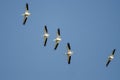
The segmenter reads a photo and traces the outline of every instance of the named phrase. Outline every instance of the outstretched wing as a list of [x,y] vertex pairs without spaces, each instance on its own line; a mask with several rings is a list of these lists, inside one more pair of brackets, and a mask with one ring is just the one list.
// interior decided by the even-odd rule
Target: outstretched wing
[[26,3],[26,10],[28,11],[29,10],[28,3]]
[[68,56],[68,64],[70,64],[71,60],[71,56]]
[[27,20],[27,17],[24,16],[23,24],[24,26]]
[[67,46],[68,50],[71,50],[70,43],[67,43]]
[[108,59],[107,64],[106,62],[106,67],[108,67],[108,66],[111,61],[111,60]]
[[46,33],[48,33],[47,26],[45,24],[44,31]]
[[57,35],[60,36],[60,29],[58,27]]
[[47,38],[44,38],[44,46],[46,46],[47,40]]
[[60,43],[56,43],[54,49],[55,50],[56,50],[59,44]]
[[112,53],[113,56],[116,50],[115,48]]

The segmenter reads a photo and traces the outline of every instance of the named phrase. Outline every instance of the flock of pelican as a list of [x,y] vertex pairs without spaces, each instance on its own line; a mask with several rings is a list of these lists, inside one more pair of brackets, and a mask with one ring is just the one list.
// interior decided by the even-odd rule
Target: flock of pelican
[[[53,40],[55,41],[55,45],[54,50],[56,50],[61,40],[62,40],[60,34],[60,29],[58,27],[57,32],[57,37]],[[70,43],[67,43],[67,51],[66,55],[68,56],[68,64],[70,64],[71,58],[71,56],[73,52],[71,50]],[[44,46],[46,46],[47,40],[49,36],[48,30],[46,24],[44,27],[44,35],[43,33],[44,41]]]
[[[61,40],[62,40],[60,34],[60,30],[58,27],[57,32],[57,37],[53,40],[55,41],[55,45],[54,50],[56,50]],[[27,2],[26,4],[26,9],[24,13],[25,14],[21,14],[24,16],[23,24],[24,26],[27,20],[29,15],[30,16],[31,15],[29,11],[29,7]],[[67,43],[67,51],[66,55],[68,56],[68,64],[70,64],[71,60],[71,56],[73,53],[71,50],[71,48],[70,43]],[[46,46],[49,35],[48,30],[46,24],[44,27],[44,35],[43,33],[44,41],[44,46]],[[109,63],[113,60],[115,51],[117,50],[115,49],[113,49],[112,53],[111,53],[109,57],[108,55],[108,59],[106,63],[106,67],[108,67]]]
[[[61,40],[60,29],[58,27],[57,31],[57,35],[55,39],[54,38],[55,44],[54,50],[56,50],[58,46],[62,39]],[[24,16],[23,25],[25,25],[28,18],[29,15],[30,17],[29,7],[27,2],[26,5],[26,9],[24,13],[25,14],[21,14]],[[43,33],[44,41],[44,46],[46,46],[49,35],[48,30],[46,24],[44,27],[44,35]],[[68,57],[68,64],[70,64],[71,58],[71,56],[73,52],[71,50],[70,43],[67,43],[67,49],[68,49],[66,54]]]

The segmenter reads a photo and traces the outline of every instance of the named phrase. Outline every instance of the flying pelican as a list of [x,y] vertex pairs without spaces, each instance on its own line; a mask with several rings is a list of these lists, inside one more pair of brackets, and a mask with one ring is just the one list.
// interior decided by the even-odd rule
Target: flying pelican
[[106,67],[108,67],[109,63],[113,60],[115,51],[117,50],[115,49],[113,49],[112,53],[108,58],[108,60],[106,64]]
[[24,13],[25,14],[21,14],[24,16],[23,24],[24,26],[26,22],[29,15],[30,15],[29,10],[28,3],[26,3],[26,9]]
[[62,40],[60,34],[60,30],[59,27],[57,31],[57,35],[56,39],[53,40],[56,42],[54,49],[55,50],[56,50],[61,40]]
[[47,40],[49,36],[47,26],[45,24],[44,29],[44,36],[43,34],[44,40],[44,46],[46,46]]
[[71,56],[73,53],[71,50],[71,48],[70,43],[67,43],[67,51],[66,55],[68,56],[68,64],[70,64],[71,60]]

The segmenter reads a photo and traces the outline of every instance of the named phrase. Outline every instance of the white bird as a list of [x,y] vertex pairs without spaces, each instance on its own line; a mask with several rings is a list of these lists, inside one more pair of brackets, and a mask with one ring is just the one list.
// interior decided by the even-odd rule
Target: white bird
[[24,26],[26,22],[29,15],[30,15],[29,10],[28,3],[26,3],[26,9],[24,13],[25,14],[21,14],[24,16],[23,24]]
[[54,49],[55,50],[56,50],[61,40],[62,40],[60,34],[60,30],[59,27],[57,31],[57,35],[56,39],[53,40],[56,42]]
[[67,51],[66,55],[68,56],[68,64],[72,63],[71,62],[71,56],[73,53],[71,50],[71,48],[70,43],[67,43]]
[[49,36],[47,26],[45,24],[44,29],[44,36],[43,34],[44,40],[44,46],[46,46],[47,40]]
[[107,68],[109,64],[112,60],[113,60],[115,51],[117,50],[115,48],[112,52],[112,53],[108,58],[106,65]]

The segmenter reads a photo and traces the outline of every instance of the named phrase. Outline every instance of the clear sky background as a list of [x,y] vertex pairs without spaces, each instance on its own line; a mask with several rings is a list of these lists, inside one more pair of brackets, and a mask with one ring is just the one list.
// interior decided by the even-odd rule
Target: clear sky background
[[[19,0],[15,0],[11,1],[5,0],[1,0],[0,3],[0,80],[120,80],[120,0],[23,0],[25,1]],[[62,40],[56,51],[54,51],[54,43],[53,39],[57,36],[56,35],[57,28],[60,28]],[[67,52],[66,47],[67,42],[70,42],[71,48],[74,53],[72,56],[71,63],[69,66],[67,63],[67,56],[64,54]],[[27,2],[29,5],[29,10],[32,16],[29,16],[25,26],[22,25],[23,21],[23,14],[25,10],[25,5]],[[50,36],[47,43],[46,47],[43,46],[43,33],[44,25],[47,25]],[[116,49],[115,57],[109,65],[107,69],[105,65],[108,57],[111,53],[114,48]]]

